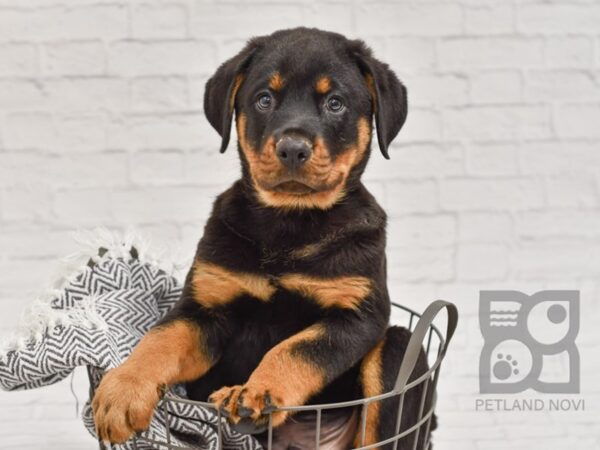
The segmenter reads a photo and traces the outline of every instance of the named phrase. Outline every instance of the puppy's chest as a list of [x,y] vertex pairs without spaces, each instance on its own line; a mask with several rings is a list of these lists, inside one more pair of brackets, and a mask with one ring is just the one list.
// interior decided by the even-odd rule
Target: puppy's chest
[[299,298],[323,308],[334,308],[355,309],[359,308],[361,303],[367,299],[372,289],[371,279],[358,275],[343,275],[329,276],[325,274],[316,275],[295,271],[279,273],[237,271],[210,262],[196,261],[192,281],[194,297],[197,302],[208,308],[223,306],[245,298],[250,298],[265,304],[279,303],[288,298]]

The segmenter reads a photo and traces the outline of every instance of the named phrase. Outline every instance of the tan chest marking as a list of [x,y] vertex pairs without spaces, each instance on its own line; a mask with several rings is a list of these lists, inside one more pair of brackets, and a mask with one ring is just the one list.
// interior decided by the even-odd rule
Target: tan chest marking
[[246,294],[254,297],[263,301],[268,301],[276,290],[267,277],[253,274],[232,271],[211,263],[200,261],[194,262],[194,273],[192,279],[192,283],[194,292],[194,296],[197,302],[207,307],[214,307],[228,303],[241,295]]
[[322,306],[326,308],[333,307],[348,309],[357,309],[362,301],[371,293],[371,283],[368,278],[359,276],[346,276],[324,279],[312,277],[300,274],[289,274],[280,278],[279,282],[284,288],[315,300]]
[[[194,297],[197,302],[209,308],[227,304],[242,295],[249,295],[263,301],[268,301],[277,290],[276,283],[266,276],[241,272],[235,272],[212,263],[197,261],[194,264],[194,273],[192,279]],[[300,274],[287,274],[277,280],[279,285],[286,290],[291,291],[312,299],[325,308],[334,307],[348,309],[357,309],[361,302],[371,293],[371,282],[368,278],[359,276],[345,276],[330,278],[318,278]]]

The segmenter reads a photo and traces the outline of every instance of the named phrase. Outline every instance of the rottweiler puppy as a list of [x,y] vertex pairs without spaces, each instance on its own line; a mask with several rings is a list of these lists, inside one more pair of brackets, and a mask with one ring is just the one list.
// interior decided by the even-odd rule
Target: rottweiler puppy
[[[386,215],[360,180],[370,155],[373,121],[382,155],[388,159],[388,147],[403,125],[407,114],[407,90],[388,66],[376,59],[362,41],[315,29],[297,28],[251,39],[239,54],[222,64],[205,86],[205,115],[222,138],[221,153],[227,149],[234,115],[242,177],[216,199],[179,301],[161,322],[151,329],[123,364],[107,373],[94,396],[93,407],[99,438],[117,444],[148,427],[163,386],[186,382],[190,398],[216,403],[239,430],[258,433],[264,431],[274,407],[349,400],[391,391],[410,333],[404,328],[389,327],[390,301],[386,284],[385,231]],[[364,438],[366,446],[394,436],[398,398],[370,404]],[[422,390],[419,386],[407,392],[403,408],[403,429],[415,423]],[[287,421],[289,413],[276,411],[271,419],[276,427]],[[422,354],[413,378],[427,370],[426,358]],[[413,448],[410,436],[400,442],[399,448]],[[360,430],[353,445],[359,446]]]

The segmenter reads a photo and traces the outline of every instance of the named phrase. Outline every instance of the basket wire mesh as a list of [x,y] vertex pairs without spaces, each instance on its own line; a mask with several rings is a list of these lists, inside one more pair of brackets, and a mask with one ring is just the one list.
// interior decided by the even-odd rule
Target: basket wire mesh
[[[266,450],[273,450],[273,437],[272,414],[278,411],[286,411],[294,413],[311,412],[315,414],[315,435],[314,450],[321,450],[321,431],[323,412],[349,407],[360,408],[360,416],[358,432],[360,445],[353,450],[367,450],[391,445],[393,450],[427,450],[431,448],[430,431],[437,399],[436,390],[442,361],[457,325],[458,315],[455,305],[447,301],[437,300],[429,305],[422,315],[413,310],[397,303],[392,303],[392,324],[406,326],[412,333],[401,363],[394,389],[376,396],[349,401],[325,404],[279,407],[269,414],[266,442]],[[198,447],[185,447],[172,442],[170,426],[170,405],[178,403],[203,407],[214,411],[218,418],[217,433],[218,438],[217,449],[223,450],[223,429],[224,417],[219,409],[212,403],[179,398],[166,393],[157,407],[157,413],[162,414],[165,425],[165,441],[158,440],[146,432],[142,432],[133,437],[131,443],[134,449],[139,449],[141,443],[145,449],[149,445],[160,450],[197,450]],[[396,397],[398,404],[394,435],[377,443],[365,444],[369,405]],[[400,429],[407,391],[422,386],[415,423],[405,429]],[[415,367],[421,348],[426,354],[429,370],[411,381],[408,381]],[[432,323],[436,316],[443,308],[448,312],[445,333]],[[410,438],[409,444],[400,444],[404,438]],[[99,441],[101,450],[109,448]],[[94,392],[93,384],[90,389],[91,399]]]

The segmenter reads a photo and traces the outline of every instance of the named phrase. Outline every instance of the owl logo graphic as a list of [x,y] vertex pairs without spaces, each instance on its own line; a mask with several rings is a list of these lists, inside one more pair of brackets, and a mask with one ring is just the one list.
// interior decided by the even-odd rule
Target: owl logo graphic
[[480,327],[484,340],[484,344],[480,358],[480,393],[518,393],[530,388],[542,393],[579,393],[580,386],[579,355],[575,342],[579,329],[579,292],[570,290],[546,290],[530,296],[518,291],[481,291],[479,317]]

